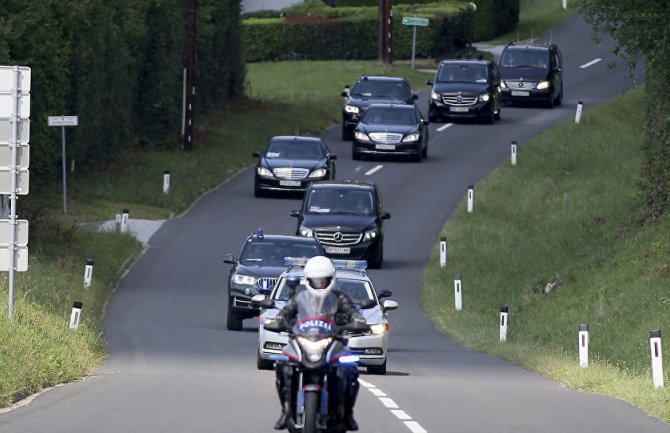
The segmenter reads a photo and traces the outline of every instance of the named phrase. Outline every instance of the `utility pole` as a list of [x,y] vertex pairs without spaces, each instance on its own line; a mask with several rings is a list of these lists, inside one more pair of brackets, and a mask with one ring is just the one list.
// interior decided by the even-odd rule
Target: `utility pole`
[[379,0],[379,61],[383,63],[390,64],[392,63],[392,0]]
[[187,23],[187,41],[185,89],[185,112],[183,146],[183,150],[190,151],[193,146],[193,113],[195,89],[195,66],[196,44],[196,11],[197,7],[196,0],[188,0]]

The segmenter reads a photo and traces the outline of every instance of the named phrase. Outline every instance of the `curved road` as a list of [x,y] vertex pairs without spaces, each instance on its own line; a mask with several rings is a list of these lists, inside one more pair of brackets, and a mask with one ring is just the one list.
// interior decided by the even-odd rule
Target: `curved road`
[[[515,140],[521,145],[544,129],[574,115],[577,100],[583,101],[587,109],[631,87],[626,68],[608,70],[607,63],[618,60],[605,47],[593,44],[589,27],[577,18],[554,30],[552,38],[561,47],[565,61],[565,104],[552,110],[504,107],[503,120],[495,125],[456,124],[446,128],[441,124],[432,125],[429,158],[420,164],[391,161],[351,161],[349,144],[339,141],[339,124],[322,133],[338,156],[338,177],[374,181],[380,185],[386,209],[393,215],[386,225],[385,267],[370,272],[378,289],[391,289],[401,308],[393,312],[389,372],[387,376],[360,375],[363,382],[356,411],[361,431],[394,433],[407,432],[509,432],[670,433],[670,426],[621,401],[564,388],[554,382],[497,359],[459,347],[437,332],[419,308],[419,280],[441,227],[470,185],[508,158],[510,141]],[[151,247],[122,281],[108,307],[105,327],[111,355],[97,374],[82,381],[48,390],[29,404],[0,415],[0,433],[143,432],[270,432],[279,410],[274,384],[274,373],[255,370],[256,320],[246,320],[244,332],[229,332],[225,328],[227,266],[220,262],[225,252],[236,252],[246,235],[261,226],[269,233],[292,233],[297,222],[287,214],[300,204],[297,199],[255,199],[252,192],[252,169],[247,169],[204,197],[183,217],[166,222],[150,241]],[[421,108],[426,110],[428,87],[421,89]],[[588,68],[579,67],[597,58],[603,59]],[[365,174],[378,165],[383,166],[372,174]]]

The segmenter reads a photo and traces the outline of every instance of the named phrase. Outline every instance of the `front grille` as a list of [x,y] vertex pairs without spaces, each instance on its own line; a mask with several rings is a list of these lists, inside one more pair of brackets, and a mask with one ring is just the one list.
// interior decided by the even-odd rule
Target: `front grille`
[[508,80],[505,82],[507,87],[511,90],[519,89],[526,90],[534,90],[538,84],[534,82],[522,81],[510,81]]
[[355,245],[359,243],[362,237],[362,233],[358,232],[348,232],[330,229],[315,230],[317,240],[323,244],[334,246],[342,246]]
[[259,278],[257,282],[257,286],[259,289],[266,290],[271,290],[277,282],[279,278]]
[[466,95],[454,94],[442,94],[442,100],[444,104],[455,106],[467,106],[474,105],[477,101],[477,96]]
[[299,168],[283,167],[281,168],[276,168],[273,170],[276,177],[281,179],[294,180],[298,180],[306,178],[309,173],[309,169]]
[[404,135],[397,133],[391,133],[379,132],[377,133],[370,133],[369,135],[372,140],[378,143],[387,144],[391,144],[400,143]]

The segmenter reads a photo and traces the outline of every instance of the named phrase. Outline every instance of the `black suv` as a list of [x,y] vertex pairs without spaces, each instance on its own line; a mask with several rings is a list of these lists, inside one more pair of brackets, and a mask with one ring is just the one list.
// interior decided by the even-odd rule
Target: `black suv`
[[332,258],[365,259],[371,268],[380,268],[383,261],[383,221],[390,218],[390,213],[383,211],[379,190],[374,183],[354,181],[318,181],[310,184],[304,196],[301,209],[291,210],[290,215],[298,218],[297,235],[316,238],[322,245],[327,255]]
[[499,68],[503,81],[501,86],[504,101],[515,103],[539,103],[551,108],[562,103],[563,95],[563,73],[562,56],[556,44],[545,45],[537,45],[510,43],[504,49],[499,60]]
[[429,106],[429,121],[434,122],[441,118],[468,118],[481,119],[487,123],[493,123],[501,118],[501,80],[497,65],[493,61],[485,60],[457,59],[441,61],[435,76],[435,81],[427,80],[426,83],[433,86]]
[[342,114],[342,140],[349,141],[353,139],[354,130],[369,105],[375,103],[413,104],[418,97],[417,94],[412,93],[409,81],[403,77],[373,76],[363,76],[359,78],[351,89],[347,85],[341,95],[345,98],[345,103]]
[[303,257],[308,258],[325,254],[323,248],[316,240],[298,236],[276,235],[266,235],[259,229],[257,233],[249,235],[244,241],[237,260],[233,254],[225,254],[223,261],[231,265],[228,282],[227,330],[242,330],[242,320],[258,316],[260,310],[259,305],[251,303],[251,298],[258,294],[269,294],[281,273],[286,269],[285,257]]

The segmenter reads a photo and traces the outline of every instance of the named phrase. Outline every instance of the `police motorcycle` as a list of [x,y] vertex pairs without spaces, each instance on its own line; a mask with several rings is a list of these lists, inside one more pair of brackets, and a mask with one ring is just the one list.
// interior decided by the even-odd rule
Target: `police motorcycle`
[[[287,420],[286,425],[290,433],[343,433],[347,431],[345,425],[344,393],[346,386],[342,372],[342,368],[357,368],[358,355],[352,354],[346,344],[347,337],[343,332],[360,330],[337,326],[333,320],[322,315],[322,311],[329,311],[330,305],[323,305],[333,298],[322,299],[297,296],[298,312],[294,326],[288,330],[276,321],[264,324],[265,329],[277,332],[288,331],[289,341],[283,350],[283,355],[274,355],[270,358],[276,362],[278,370],[284,366],[291,367],[286,371],[291,375],[290,410],[291,415]],[[298,276],[288,276],[287,283],[294,290],[301,280]],[[273,300],[265,300],[260,304],[266,308],[272,308]]]

